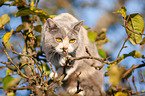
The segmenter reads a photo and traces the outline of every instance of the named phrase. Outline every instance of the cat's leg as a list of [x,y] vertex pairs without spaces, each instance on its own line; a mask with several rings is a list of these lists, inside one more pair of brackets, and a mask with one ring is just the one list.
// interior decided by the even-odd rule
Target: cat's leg
[[[67,58],[65,57],[67,56],[61,56],[59,62],[59,63],[61,66],[65,66]],[[69,54],[68,57],[71,57]]]
[[66,80],[67,80],[71,74],[75,72],[77,68],[77,66],[73,66],[73,67],[67,70],[66,72],[67,74],[65,78],[63,79]]
[[[77,92],[77,88],[75,87],[70,87],[72,88],[68,88],[67,91],[67,92],[71,94],[75,94]],[[83,90],[78,93],[76,94],[80,96],[85,96],[85,92]],[[82,89],[82,88],[81,87],[81,89]]]

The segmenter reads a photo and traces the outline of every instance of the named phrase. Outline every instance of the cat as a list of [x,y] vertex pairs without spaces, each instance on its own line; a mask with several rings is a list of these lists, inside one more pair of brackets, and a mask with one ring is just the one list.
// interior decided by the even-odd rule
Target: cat
[[[96,45],[90,41],[87,35],[87,31],[86,29],[82,27],[83,21],[84,20],[79,21],[69,13],[63,13],[59,15],[58,15],[52,19],[48,18],[42,29],[41,35],[42,45],[42,50],[45,52],[47,60],[53,64],[55,66],[56,70],[55,77],[53,72],[49,74],[50,78],[57,77],[63,74],[63,66],[65,66],[66,62],[66,56],[71,57],[69,58],[74,57],[88,56],[90,55],[86,52],[86,48],[88,49],[91,55],[95,57],[100,58],[99,54],[98,53]],[[103,74],[104,76],[103,67],[101,70],[97,70],[89,65],[100,66],[102,65],[102,63],[96,60],[90,59],[83,59],[81,60],[76,60],[70,64],[74,66],[72,67],[67,67],[66,70],[66,77],[64,78],[62,88],[67,92],[71,94],[74,94],[77,90],[77,84],[78,86],[77,79],[77,75],[75,74],[80,74],[79,77],[79,83],[80,81],[79,88],[83,90],[79,92],[80,95],[85,96],[104,96],[105,93],[103,87]]]

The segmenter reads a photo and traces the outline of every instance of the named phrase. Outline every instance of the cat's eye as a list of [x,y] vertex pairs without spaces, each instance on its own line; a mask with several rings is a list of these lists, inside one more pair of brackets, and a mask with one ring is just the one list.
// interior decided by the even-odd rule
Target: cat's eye
[[75,39],[72,39],[68,42],[73,43],[75,42]]
[[62,42],[62,39],[60,38],[56,38],[57,43],[58,42]]

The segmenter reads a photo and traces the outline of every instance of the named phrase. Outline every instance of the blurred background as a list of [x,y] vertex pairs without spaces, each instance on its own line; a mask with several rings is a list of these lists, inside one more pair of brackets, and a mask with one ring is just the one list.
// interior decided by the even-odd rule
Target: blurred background
[[[84,25],[85,25],[98,32],[100,32],[103,28],[107,29],[107,39],[109,39],[109,42],[100,47],[106,52],[107,56],[111,56],[112,57],[108,60],[115,60],[124,42],[126,37],[127,37],[125,29],[122,25],[123,25],[123,19],[120,14],[116,14],[112,13],[118,10],[123,6],[125,6],[127,10],[127,14],[137,13],[141,14],[144,19],[145,19],[145,0],[40,0],[38,4],[38,8],[42,9],[47,13],[53,15],[57,15],[61,13],[67,12],[72,14],[77,18],[80,20],[84,20]],[[10,25],[12,28],[12,29],[16,30],[17,26],[21,24],[21,18],[19,17],[15,17],[15,13],[19,10],[16,7],[12,6],[11,7],[7,6],[1,6],[0,9],[0,17],[4,14],[8,14],[11,18]],[[141,46],[139,44],[134,46],[128,40],[125,46],[129,46],[128,47],[123,49],[120,55],[120,56],[123,54],[127,54],[132,51],[136,50],[142,53],[142,55],[145,55],[145,44]],[[139,68],[134,71],[133,74],[135,77],[136,84],[138,91],[142,91],[145,90],[145,84],[140,82],[139,72],[140,72],[144,73],[143,75],[145,76],[145,72],[144,68]],[[142,60],[138,59],[135,59],[131,57],[128,57],[119,64],[120,66],[124,66],[128,68],[130,68],[133,64],[137,65],[138,64],[142,64]],[[20,36],[22,35],[13,35],[11,39],[11,43],[17,45],[17,52],[21,52],[21,50],[20,46],[23,47],[24,45],[24,39]],[[1,43],[0,46],[0,61],[6,61],[6,57],[3,51],[3,47]],[[28,91],[24,90],[23,91],[19,91],[17,92],[17,96],[27,96],[27,92]],[[105,84],[104,85],[106,91],[109,87],[108,80],[108,77],[104,77]],[[2,69],[1,71],[0,69],[0,77],[5,77],[6,71],[6,69]],[[5,35],[5,31],[1,30],[0,31],[0,42],[2,42],[2,37],[4,33]],[[130,82],[131,87],[134,91],[135,89],[133,85],[132,82]],[[2,88],[1,90],[0,88],[0,95],[3,91]],[[11,53],[10,54],[12,56],[16,56]],[[132,81],[130,76],[129,81]],[[105,65],[104,70],[107,68]],[[5,29],[9,31],[11,29]],[[0,64],[1,67],[4,64]],[[10,26],[9,25],[5,25],[8,26]]]

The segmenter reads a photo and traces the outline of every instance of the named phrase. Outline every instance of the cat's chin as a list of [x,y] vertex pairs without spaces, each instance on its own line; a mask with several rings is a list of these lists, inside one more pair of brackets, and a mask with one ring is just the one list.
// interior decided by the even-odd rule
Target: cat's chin
[[61,55],[67,55],[69,53],[67,52],[61,51],[63,52],[57,52]]

